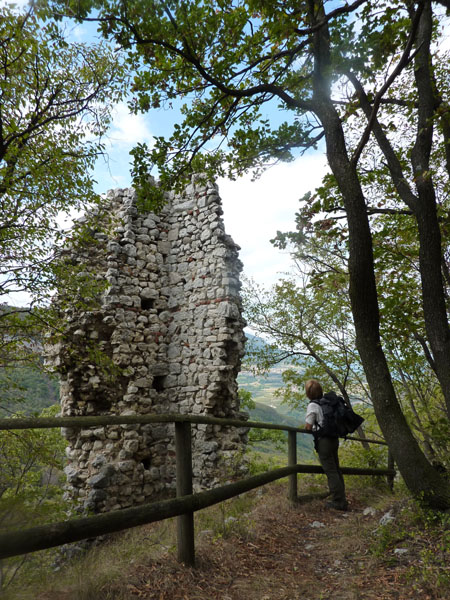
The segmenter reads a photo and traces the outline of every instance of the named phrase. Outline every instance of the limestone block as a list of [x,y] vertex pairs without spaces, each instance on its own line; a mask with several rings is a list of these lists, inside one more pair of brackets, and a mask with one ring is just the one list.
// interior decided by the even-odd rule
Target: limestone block
[[116,255],[121,253],[121,246],[116,242],[113,241],[109,241],[106,247],[106,250],[108,254]]
[[171,360],[175,359],[180,357],[181,353],[181,349],[178,345],[172,344],[169,347],[167,354],[168,359]]
[[136,257],[137,251],[137,249],[135,245],[130,243],[126,243],[122,248],[123,253],[124,252],[127,257],[132,258]]
[[171,272],[169,275],[169,283],[172,285],[176,285],[182,281],[182,278],[180,274],[176,272]]
[[127,450],[124,448],[123,448],[119,451],[118,456],[119,461],[125,461],[133,458],[133,454],[131,451]]
[[209,228],[205,228],[207,229],[204,229],[200,236],[200,239],[202,243],[204,243],[212,237],[212,230]]
[[158,226],[157,225],[155,217],[151,216],[147,216],[143,222],[143,226],[149,229],[154,229]]
[[[149,374],[153,376],[162,376],[166,375],[170,372],[175,372],[171,369],[173,365],[169,365],[168,363],[163,363],[159,362],[161,363],[156,363],[152,365],[149,365],[148,370]],[[179,368],[178,365],[175,367]]]
[[195,208],[196,204],[195,199],[190,199],[182,202],[174,206],[174,211],[179,213],[187,211],[192,210]]
[[67,481],[71,484],[75,484],[80,482],[81,481],[80,477],[80,473],[78,469],[77,469],[72,466],[69,465],[64,468],[64,472],[66,476]]
[[111,465],[107,465],[101,469],[101,470],[98,474],[94,475],[86,480],[87,485],[91,487],[98,488],[104,488],[108,486],[116,472],[115,468]]
[[207,386],[209,382],[209,378],[207,373],[201,373],[198,378],[198,384],[201,386]]
[[158,293],[156,289],[152,286],[146,286],[140,290],[140,297],[146,299],[152,299],[154,300],[158,298]]
[[90,386],[95,389],[96,388],[98,388],[101,381],[99,376],[95,375],[96,376],[91,376],[89,379],[89,386]]
[[105,440],[106,436],[105,433],[105,429],[103,426],[92,431],[92,435],[98,439],[101,440]]
[[107,458],[102,454],[98,454],[91,463],[94,468],[100,468],[106,465],[107,463]]
[[151,467],[150,470],[150,477],[153,479],[151,480],[155,480],[159,479],[160,475],[160,471],[159,469],[155,467]]
[[175,375],[167,375],[165,378],[164,384],[164,388],[172,388],[177,386],[178,384],[178,376],[174,374]]
[[95,503],[102,501],[106,499],[108,495],[106,491],[102,489],[101,489],[96,488],[89,492],[89,493],[87,497],[87,501],[85,503],[85,508],[93,508],[95,507]]
[[151,239],[149,235],[147,234],[138,234],[136,237],[136,241],[143,244],[149,244],[151,241]]
[[70,446],[69,446],[65,448],[65,455],[67,459],[71,460],[76,461],[79,455],[79,451],[75,449]]
[[152,383],[152,378],[150,377],[144,377],[137,379],[134,381],[134,385],[138,388],[147,388],[151,387]]
[[135,467],[136,463],[134,460],[127,460],[125,461],[121,461],[117,463],[117,467],[121,473],[132,471]]
[[200,452],[202,454],[209,454],[216,451],[219,447],[219,444],[215,441],[202,441],[196,445],[196,450]]
[[179,236],[179,228],[177,227],[173,227],[168,233],[168,234],[167,238],[169,242],[177,240]]
[[218,306],[218,314],[226,318],[236,319],[240,319],[240,312],[236,304],[228,302],[221,302]]
[[139,441],[136,439],[129,439],[125,441],[123,446],[125,450],[129,451],[133,454],[138,451],[139,445]]

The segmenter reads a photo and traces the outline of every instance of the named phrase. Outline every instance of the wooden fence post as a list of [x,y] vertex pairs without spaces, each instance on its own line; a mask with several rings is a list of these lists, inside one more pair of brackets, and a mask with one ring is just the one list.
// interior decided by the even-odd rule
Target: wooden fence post
[[[176,471],[176,485],[177,497],[193,494],[192,475],[192,458],[191,435],[191,424],[188,422],[175,422]],[[194,516],[193,512],[189,512],[177,517],[177,536],[178,560],[184,563],[188,566],[195,566],[194,524]]]
[[[391,450],[388,450],[388,463],[387,468],[391,470],[395,469],[395,462]],[[393,491],[394,484],[394,480],[395,476],[393,475],[387,475],[387,484],[390,490]]]
[[[296,435],[297,435],[295,431],[288,431],[288,466],[295,466],[297,463],[297,452]],[[292,503],[296,502],[298,497],[297,482],[297,473],[289,475],[289,499]]]

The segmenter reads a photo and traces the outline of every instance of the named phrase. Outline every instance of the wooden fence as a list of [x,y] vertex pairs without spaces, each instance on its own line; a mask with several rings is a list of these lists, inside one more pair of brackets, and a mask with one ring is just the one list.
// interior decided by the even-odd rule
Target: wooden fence
[[[0,559],[20,555],[114,532],[177,516],[178,560],[190,566],[195,566],[194,529],[194,512],[282,478],[289,477],[288,497],[293,503],[298,500],[297,473],[323,473],[321,466],[297,464],[297,433],[310,434],[305,429],[267,423],[195,415],[165,414],[167,415],[31,418],[17,418],[0,419],[0,430],[12,430],[63,427],[68,428],[84,428],[102,425],[127,424],[175,423],[176,471],[176,498],[107,513],[34,527],[21,531],[10,531],[0,535]],[[281,430],[288,432],[288,466],[265,472],[261,474],[198,493],[193,495],[192,478],[191,423],[200,424],[218,424],[224,426]],[[389,452],[387,469],[352,468],[342,467],[342,472],[347,475],[363,475],[386,476],[391,487],[395,476],[393,461]],[[351,436],[349,440],[386,445],[384,441],[363,439]]]

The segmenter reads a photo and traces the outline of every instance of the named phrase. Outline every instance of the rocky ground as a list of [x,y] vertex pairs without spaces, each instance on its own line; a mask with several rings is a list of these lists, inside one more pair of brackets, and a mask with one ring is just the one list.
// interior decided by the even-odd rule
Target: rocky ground
[[422,576],[414,575],[415,569],[435,568],[423,564],[421,552],[425,544],[433,544],[433,539],[410,541],[399,533],[386,542],[383,552],[374,552],[374,548],[383,546],[379,537],[387,534],[380,525],[380,521],[395,520],[405,501],[387,497],[382,502],[376,497],[362,500],[363,494],[349,492],[350,510],[346,513],[328,509],[324,500],[317,500],[291,507],[286,498],[286,487],[274,484],[246,515],[231,522],[230,530],[226,537],[204,530],[196,546],[197,569],[187,568],[177,563],[173,551],[132,569],[118,587],[112,584],[104,598],[141,598],[149,600],[341,600],[399,600],[447,598],[450,590],[440,585],[439,590],[431,581],[424,585]]

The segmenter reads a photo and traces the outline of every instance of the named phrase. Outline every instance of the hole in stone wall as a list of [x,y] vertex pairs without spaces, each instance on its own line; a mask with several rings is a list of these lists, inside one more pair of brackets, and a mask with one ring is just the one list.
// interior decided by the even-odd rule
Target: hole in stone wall
[[239,358],[239,348],[237,343],[231,340],[227,340],[224,345],[225,351],[227,355],[227,360],[229,364],[236,364]]
[[164,385],[166,378],[166,376],[154,376],[152,386],[157,392],[162,392],[164,389]]
[[151,463],[150,457],[146,457],[142,459],[141,462],[144,467],[145,471],[146,470],[150,469]]
[[154,300],[152,299],[145,298],[141,298],[141,308],[144,310],[149,310],[153,308],[154,306]]

